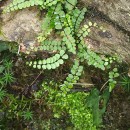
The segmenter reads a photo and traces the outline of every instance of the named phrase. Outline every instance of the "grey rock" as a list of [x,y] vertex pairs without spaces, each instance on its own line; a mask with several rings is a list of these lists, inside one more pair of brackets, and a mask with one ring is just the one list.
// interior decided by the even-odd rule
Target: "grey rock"
[[[86,38],[86,43],[88,47],[96,52],[103,54],[110,55],[115,55],[121,57],[122,60],[128,62],[126,63],[130,63],[130,45],[129,36],[126,35],[126,34],[119,30],[114,27],[110,24],[106,22],[100,21],[99,19],[97,20],[94,19],[94,20],[91,19],[90,21],[96,21],[98,23],[99,27],[100,25],[104,27],[106,31],[107,32],[100,31],[100,29],[93,29],[92,33],[91,34],[87,40]],[[86,24],[86,22],[83,23]]]
[[[7,41],[12,41],[25,44],[27,47],[29,44],[33,44],[37,43],[37,37],[39,33],[40,31],[41,33],[41,27],[40,29],[41,23],[40,12],[37,8],[33,7],[30,8],[25,9],[18,11],[13,12],[6,14],[4,14],[0,13],[0,29],[1,31],[0,36],[0,40]],[[97,30],[91,31],[93,32],[89,38],[89,39],[90,40],[86,39],[86,43],[88,46],[90,48],[96,52],[103,54],[112,55],[117,55],[127,62],[130,63],[130,44],[129,37],[126,33],[119,29],[115,28],[115,26],[113,26],[113,24],[108,21],[104,21],[99,18],[94,19],[96,18],[92,19],[92,21],[96,22],[107,30],[108,31],[104,32]],[[130,1],[128,0],[82,0],[80,1],[84,4],[79,6],[86,6],[86,7],[90,5],[97,8],[100,11],[108,17],[112,21],[124,28],[124,30],[129,31],[130,31],[130,13],[129,15],[130,9]],[[0,9],[1,11],[10,1],[11,0],[7,0],[7,1]],[[86,20],[84,21],[85,25],[88,19],[86,16]]]
[[[99,25],[103,26],[107,30],[104,34],[102,31],[93,31],[94,33],[90,36],[91,40],[89,41],[92,41],[88,43],[90,48],[94,49],[93,50],[102,54],[106,54],[111,55],[115,54],[122,58],[122,59],[128,63],[130,63],[130,21],[130,0],[81,0],[81,6],[88,7],[88,6],[95,11],[94,14],[91,14],[93,18],[92,21],[99,23]],[[89,19],[87,18],[85,19],[87,19],[86,21]]]
[[[22,10],[9,13],[3,14],[2,12],[0,15],[1,22],[0,20],[1,26],[0,24],[1,31],[0,40],[7,41],[13,41],[19,43],[26,43],[26,41],[32,41],[34,43],[36,42],[36,38],[38,34],[41,30],[40,27],[41,21],[39,15],[40,17],[40,12],[37,8],[33,7],[34,8],[27,8]],[[4,4],[1,8],[2,9],[6,8],[5,7],[9,2],[8,0],[8,2]]]
[[87,5],[94,7],[95,7],[104,14],[108,17],[113,21],[117,23],[118,25],[122,27],[126,30],[130,31],[130,0],[81,0],[82,3],[84,3],[84,6],[89,6]]

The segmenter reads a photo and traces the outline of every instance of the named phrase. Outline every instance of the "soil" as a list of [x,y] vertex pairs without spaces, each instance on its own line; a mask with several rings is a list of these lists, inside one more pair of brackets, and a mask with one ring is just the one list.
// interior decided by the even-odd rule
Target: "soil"
[[104,124],[105,128],[102,130],[129,130],[130,128],[130,93],[129,93],[125,91],[120,87],[117,87],[112,93],[108,104],[106,112],[104,116]]

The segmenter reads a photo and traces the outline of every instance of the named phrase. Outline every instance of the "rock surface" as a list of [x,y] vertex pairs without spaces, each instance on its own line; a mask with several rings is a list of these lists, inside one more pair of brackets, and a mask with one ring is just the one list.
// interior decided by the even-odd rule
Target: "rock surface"
[[[86,42],[91,49],[102,54],[113,55],[113,54],[119,56],[125,61],[130,64],[130,40],[129,42],[130,36],[130,5],[130,1],[128,0],[81,0],[81,3],[83,3],[83,6],[89,6],[96,9],[97,11],[94,15],[96,14],[97,16],[91,17],[90,16],[90,20],[95,21],[100,25],[104,27],[107,31],[104,33],[98,30],[94,30],[92,35],[89,38],[89,43],[88,41]],[[29,8],[18,11],[12,12],[13,13],[4,14],[0,13],[0,29],[2,29],[2,31],[0,34],[0,40],[7,41],[14,41],[20,43],[25,43],[26,45],[30,43],[35,43],[37,42],[36,38],[37,36],[40,31],[40,26],[41,22],[40,17],[40,12],[37,8],[33,7],[35,8]],[[11,0],[7,0],[4,4],[4,5],[0,7],[1,11],[10,1]],[[103,17],[98,16],[98,15],[99,13],[103,13]],[[86,15],[86,20],[83,22],[86,23],[88,19]],[[115,27],[114,25],[119,25]]]
[[[108,31],[105,33],[103,33],[99,31],[93,31],[96,32],[92,34],[90,38],[91,38],[91,42],[87,43],[90,47],[91,48],[97,52],[101,53],[110,54],[116,54],[122,58],[122,59],[128,63],[130,63],[130,1],[128,0],[81,0],[81,5],[85,7],[89,7],[88,6],[91,8],[91,11],[95,11],[91,14],[91,17],[93,17],[92,21],[97,21],[98,24],[106,28],[105,29]],[[87,19],[86,22],[88,19],[87,17]]]
[[86,41],[87,46],[96,52],[100,53],[102,54],[119,56],[122,59],[128,63],[130,63],[130,47],[129,36],[128,36],[124,33],[123,32],[118,30],[112,26],[112,25],[108,23],[103,21],[97,20],[93,19],[95,20],[90,20],[93,21],[97,21],[98,25],[99,25],[103,26],[106,30],[106,32],[101,31],[98,29],[93,29],[93,30],[88,40],[87,38]]
[[117,130],[115,129],[122,130],[128,130],[130,127],[130,121],[129,123],[130,118],[130,114],[127,113],[130,113],[130,97],[129,92],[124,91],[121,87],[118,86],[118,87],[114,89],[114,90],[111,94],[111,95],[107,108],[106,112],[104,116],[104,120],[105,128],[100,129],[103,130]]
[[97,9],[108,17],[117,24],[122,27],[126,30],[130,31],[130,0],[81,0],[84,5],[87,6],[87,5],[97,8]]
[[[39,15],[40,11],[36,8],[27,8],[22,10],[9,13],[5,14],[1,13],[0,17],[1,19],[1,31],[0,40],[7,41],[12,41],[20,43],[24,43],[28,44],[30,42],[34,43],[35,41],[36,43],[36,38],[38,34],[40,31],[40,25],[41,23]],[[4,8],[8,2],[1,7],[1,9],[5,9]]]

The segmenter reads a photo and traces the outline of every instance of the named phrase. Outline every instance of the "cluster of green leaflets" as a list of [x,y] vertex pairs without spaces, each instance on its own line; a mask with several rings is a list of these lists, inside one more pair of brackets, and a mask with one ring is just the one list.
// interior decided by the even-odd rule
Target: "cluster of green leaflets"
[[55,51],[59,51],[62,50],[66,51],[66,48],[65,43],[61,42],[62,41],[53,40],[47,41],[49,40],[44,40],[46,41],[43,41],[40,47],[40,50]]
[[77,0],[66,0],[68,1],[64,0],[63,1],[57,0],[13,0],[13,2],[5,8],[4,12],[9,12],[18,10],[33,6],[41,6],[43,8],[51,7],[55,5],[59,2],[65,5],[66,9],[71,10],[72,10],[77,3]]
[[76,61],[75,59],[74,64],[71,69],[71,73],[67,76],[66,81],[65,80],[63,85],[61,85],[61,90],[65,93],[69,91],[70,91],[71,88],[73,88],[73,84],[77,82],[78,81],[80,76],[81,76],[83,69],[83,65],[82,67],[77,59]]
[[13,1],[10,5],[5,8],[4,12],[7,12],[14,11],[29,7],[37,5],[43,5],[43,0],[27,0],[29,1],[25,0],[13,0]]
[[46,69],[50,70],[51,69],[55,69],[60,66],[60,65],[64,63],[64,59],[68,59],[68,55],[64,53],[66,52],[63,50],[62,50],[58,53],[60,54],[55,54],[55,55],[49,58],[41,60],[36,61],[26,62],[26,64],[33,67],[33,68],[42,69]]
[[[64,91],[57,89],[59,90],[54,89],[54,85],[56,88],[57,85],[55,83],[55,85],[51,82],[50,83],[48,87],[48,83],[43,82],[43,88],[49,95],[50,96],[46,96],[47,101],[48,99],[49,104],[53,106],[53,111],[55,119],[56,118],[60,118],[64,113],[65,111],[68,115],[69,113],[69,118],[74,126],[70,127],[70,129],[83,130],[97,130],[96,128],[96,124],[95,126],[94,123],[92,111],[93,110],[89,109],[86,103],[86,99],[89,97],[89,93],[78,92],[64,93]],[[78,61],[76,61],[75,67],[78,66],[76,65]]]
[[68,26],[67,29],[66,27],[62,33],[64,37],[63,38],[63,43],[64,41],[66,45],[69,52],[73,52],[71,53],[76,54],[76,42],[74,38],[71,33],[71,30]]
[[109,91],[111,92],[115,86],[117,82],[115,79],[115,78],[119,77],[118,69],[116,68],[113,69],[113,70],[109,72]]
[[46,40],[42,42],[41,43],[38,47],[30,46],[31,47],[27,49],[26,52],[28,54],[32,52],[43,51],[43,50],[48,51],[58,51],[62,50],[66,51],[66,48],[65,43],[58,40]]
[[[84,19],[84,16],[87,10],[88,9],[84,8],[81,10],[77,9],[73,10],[72,15],[72,22],[74,23],[73,28],[74,28],[74,32],[77,32],[83,19]],[[75,18],[76,18],[76,19],[75,20]]]

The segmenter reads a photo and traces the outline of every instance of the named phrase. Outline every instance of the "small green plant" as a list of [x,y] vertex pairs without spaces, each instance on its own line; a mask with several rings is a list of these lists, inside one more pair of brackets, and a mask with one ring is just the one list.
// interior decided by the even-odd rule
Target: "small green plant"
[[1,77],[0,80],[0,86],[4,86],[4,84],[5,84],[3,79]]
[[71,73],[69,74],[64,82],[65,83],[61,85],[60,89],[65,93],[69,92],[71,88],[72,89],[73,88],[73,84],[77,82],[79,80],[79,76],[80,77],[83,70],[83,66],[81,66],[80,67],[79,62],[80,61],[76,60],[75,59],[73,67],[71,69]]
[[[42,7],[43,8],[47,8],[57,5],[57,2],[58,4],[59,0],[45,0],[47,1],[43,0],[27,0],[29,1],[25,0],[13,0],[13,1],[9,6],[8,5],[4,11],[5,12],[15,11],[18,10],[33,6],[38,6],[38,5]],[[77,0],[70,1],[70,0],[67,1],[65,0],[61,1],[60,2],[60,3],[64,3],[64,4],[66,8],[66,9],[71,10],[72,10],[77,3]]]
[[25,98],[26,97],[22,97],[22,99],[18,99],[20,98],[18,96],[14,96],[13,94],[6,93],[5,89],[4,91],[3,89],[2,96],[6,97],[5,98],[5,99],[1,104],[1,106],[0,104],[2,110],[5,111],[6,109],[6,117],[4,117],[8,120],[13,119],[13,118],[18,120],[23,117],[24,119],[28,119],[27,120],[32,118],[32,113],[33,112],[29,111],[30,106],[28,105],[32,103],[31,102],[30,100]]
[[115,79],[115,78],[119,77],[118,69],[116,68],[113,69],[113,70],[109,72],[109,91],[111,92],[115,86],[117,82]]
[[109,99],[110,94],[108,90],[107,89],[105,90],[104,91],[102,95],[100,95],[99,89],[98,91],[96,88],[92,90],[86,101],[87,101],[87,107],[91,108],[93,113],[93,119],[94,123],[96,126],[100,126],[102,122],[102,117],[106,110],[107,103]]
[[23,112],[24,121],[25,120],[32,120],[33,116],[33,114],[28,108],[27,110]]
[[0,75],[1,73],[0,78],[0,82],[1,86],[6,86],[8,83],[9,85],[15,81],[15,79],[13,75],[12,67],[13,67],[12,61],[9,60],[5,58],[2,63],[4,64],[0,65],[0,72],[1,70]]
[[4,90],[2,89],[4,88],[0,88],[0,99],[1,103],[2,101],[6,95],[6,91]]
[[3,80],[5,84],[5,85],[10,84],[15,81],[15,78],[13,77],[13,73],[6,71],[5,71],[3,75],[4,77],[3,76]]
[[115,61],[119,61],[120,63],[120,59],[118,57],[112,56],[114,57],[108,56],[110,57],[105,57],[104,60],[104,67],[105,65],[108,69],[111,68],[111,64]]
[[61,50],[59,54],[56,54],[52,57],[45,59],[47,60],[41,60],[32,62],[28,62],[26,63],[30,65],[28,66],[33,66],[33,68],[44,69],[48,69],[48,70],[57,68],[58,67],[65,62],[64,61],[63,59],[67,59],[68,57],[68,55],[64,53],[66,52],[63,50]]
[[[70,59],[70,56],[73,54],[75,58],[75,60],[73,60],[74,64],[71,70],[71,74],[69,74],[64,83],[64,85],[62,85],[62,90],[65,89],[67,93],[69,87],[71,88],[73,87],[73,83],[75,83],[79,80],[79,76],[81,75],[83,70],[83,66],[79,64],[86,60],[89,65],[94,65],[94,66],[103,70],[105,70],[104,62],[102,58],[95,53],[86,47],[84,39],[89,33],[91,28],[96,27],[97,27],[97,24],[95,23],[89,22],[88,25],[84,25],[82,28],[82,31],[76,31],[79,29],[81,21],[83,20],[86,9],[82,9],[81,11],[77,9],[76,9],[72,11],[72,16],[69,14],[65,14],[65,12],[64,11],[64,15],[68,15],[66,17],[66,19],[64,19],[65,24],[63,23],[61,23],[62,27],[61,35],[62,37],[61,41],[57,40],[44,40],[41,45],[38,48],[30,47],[31,50],[36,50],[34,51],[41,50],[39,51],[46,50],[50,51],[52,50],[57,52],[57,54],[53,54],[55,55],[51,57],[46,59],[36,61],[32,61],[25,63],[28,65],[38,69],[47,69],[49,70],[54,69],[58,67],[64,63],[66,59]],[[54,22],[55,24],[55,20],[50,22]],[[55,7],[59,8],[62,6],[58,7],[57,6]],[[76,12],[77,14],[77,15],[75,14]],[[60,15],[59,18],[60,20]]]
[[[88,108],[87,105],[84,105],[86,100],[89,95],[89,93],[77,92],[65,93],[64,91],[56,89],[51,88],[51,86],[49,86],[45,83],[43,83],[43,87],[45,92],[48,92],[48,96],[46,98],[47,102],[51,105],[53,109],[54,115],[55,118],[59,118],[64,114],[67,112],[68,115],[69,113],[70,119],[70,120],[74,126],[75,129],[79,129],[83,130],[90,129],[96,130],[96,127],[93,122],[93,115],[91,109]],[[52,82],[51,84],[53,84]]]
[[121,81],[119,82],[124,89],[129,92],[130,92],[130,77],[126,76],[122,76],[121,79]]
[[4,60],[3,63],[4,68],[5,67],[7,71],[11,71],[13,66],[12,61]]

